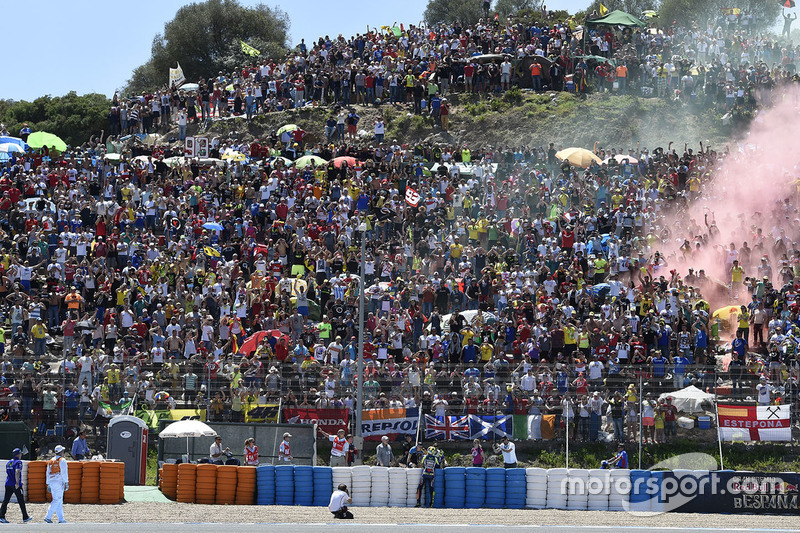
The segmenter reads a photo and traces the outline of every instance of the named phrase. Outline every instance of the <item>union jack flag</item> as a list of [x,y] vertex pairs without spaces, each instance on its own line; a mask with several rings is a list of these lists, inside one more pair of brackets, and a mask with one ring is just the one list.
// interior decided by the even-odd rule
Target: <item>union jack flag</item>
[[429,415],[425,415],[426,431],[426,439],[433,439],[456,440],[468,440],[470,437],[470,429],[468,416],[454,416],[434,417]]

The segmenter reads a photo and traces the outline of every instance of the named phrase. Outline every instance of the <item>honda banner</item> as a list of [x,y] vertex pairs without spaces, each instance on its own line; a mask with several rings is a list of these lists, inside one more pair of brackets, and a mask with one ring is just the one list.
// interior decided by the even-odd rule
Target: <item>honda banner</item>
[[348,409],[304,408],[288,408],[283,411],[285,414],[285,419],[287,423],[317,424],[319,429],[328,433],[335,434],[339,429],[343,429],[347,430],[348,419],[349,413]]

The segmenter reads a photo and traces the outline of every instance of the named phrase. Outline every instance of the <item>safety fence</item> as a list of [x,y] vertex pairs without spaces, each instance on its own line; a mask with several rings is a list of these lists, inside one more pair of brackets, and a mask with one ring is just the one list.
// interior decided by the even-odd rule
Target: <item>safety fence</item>
[[[124,501],[124,463],[113,461],[67,461],[68,469],[69,489],[64,494],[64,502],[72,504],[117,504]],[[24,496],[26,501],[32,503],[46,503],[51,501],[51,495],[47,490],[46,476],[47,472],[47,461],[23,461],[22,474],[21,478]]]

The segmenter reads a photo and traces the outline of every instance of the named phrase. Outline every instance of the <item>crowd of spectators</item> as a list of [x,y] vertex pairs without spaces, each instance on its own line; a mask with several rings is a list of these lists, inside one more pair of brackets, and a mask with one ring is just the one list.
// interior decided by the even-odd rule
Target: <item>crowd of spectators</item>
[[[251,144],[215,138],[212,157],[229,148],[243,152],[249,161],[205,165],[195,158],[170,167],[163,160],[181,152],[164,145],[139,158],[105,159],[103,146],[89,145],[60,154],[39,151],[12,155],[0,169],[0,304],[8,328],[0,339],[6,416],[45,425],[96,423],[103,403],[207,409],[209,419],[243,421],[249,405],[279,401],[286,407],[352,407],[355,382],[363,378],[367,407],[417,406],[432,414],[554,412],[575,420],[582,439],[598,438],[592,413],[625,422],[637,416],[640,377],[648,398],[642,404],[657,433],[662,411],[652,395],[694,384],[706,390],[729,385],[733,398],[797,402],[797,315],[792,284],[798,273],[797,228],[788,223],[789,201],[764,216],[752,248],[736,241],[716,258],[730,266],[728,280],[707,278],[704,265],[692,263],[692,249],[726,247],[712,216],[679,235],[670,215],[713,193],[716,169],[733,154],[709,149],[594,148],[602,163],[583,169],[556,158],[556,146],[491,148],[486,146],[405,144],[376,137],[372,145],[334,132],[331,145],[305,145],[302,133],[273,134]],[[270,110],[312,101],[368,104],[390,92],[389,101],[416,100],[421,73],[437,72],[423,94],[446,94],[464,78],[464,90],[486,90],[480,74],[468,81],[465,59],[473,53],[557,54],[568,73],[580,44],[567,23],[534,29],[493,21],[470,28],[407,29],[398,37],[376,33],[303,45],[283,63],[247,67],[233,77],[232,112]],[[633,73],[655,54],[688,57],[708,65],[704,86],[749,80],[751,69],[766,69],[753,83],[786,75],[795,50],[773,39],[722,23],[678,33],[610,33],[599,42],[610,57],[634,43],[635,54],[625,59]],[[225,111],[223,85],[232,80],[221,74],[196,95],[175,91],[148,99],[137,123],[120,102],[113,123],[128,131],[151,130],[160,116],[184,121]],[[711,320],[709,302],[745,304],[732,344],[718,321]],[[366,308],[365,375],[356,376],[360,268],[363,262]],[[286,163],[310,153],[330,162],[301,168]],[[273,331],[251,351],[241,351],[244,341],[257,331]],[[661,251],[677,238],[687,239],[681,254]],[[677,88],[678,76],[667,73],[667,88]],[[407,201],[409,188],[420,194],[419,202]]]
[[525,23],[521,20],[486,17],[473,26],[450,25],[416,26],[377,29],[347,38],[326,36],[308,44],[303,41],[283,59],[256,59],[234,71],[199,79],[192,90],[170,87],[127,98],[115,98],[110,112],[111,134],[147,133],[208,119],[282,111],[306,105],[350,106],[356,104],[406,106],[417,114],[439,115],[447,112],[449,93],[496,94],[516,86],[537,90],[606,91],[684,100],[731,110],[735,107],[750,109],[776,85],[796,82],[796,61],[800,50],[788,38],[788,31],[781,37],[757,30],[763,23],[746,14],[723,16],[690,27],[670,26],[660,30],[654,23],[642,28],[591,24],[594,14],[587,21],[557,20],[545,12],[544,22]]

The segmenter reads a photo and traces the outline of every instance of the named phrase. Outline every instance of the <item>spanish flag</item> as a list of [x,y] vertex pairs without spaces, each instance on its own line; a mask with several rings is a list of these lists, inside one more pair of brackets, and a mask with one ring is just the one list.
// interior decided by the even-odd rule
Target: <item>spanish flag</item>
[[601,3],[600,4],[600,14],[601,16],[605,16],[609,11],[608,8]]
[[232,349],[232,353],[235,355],[239,353],[239,346],[238,339],[236,335],[232,335],[231,339]]
[[251,56],[259,56],[261,52],[258,50],[245,43],[245,42],[240,40],[241,48],[244,53]]

